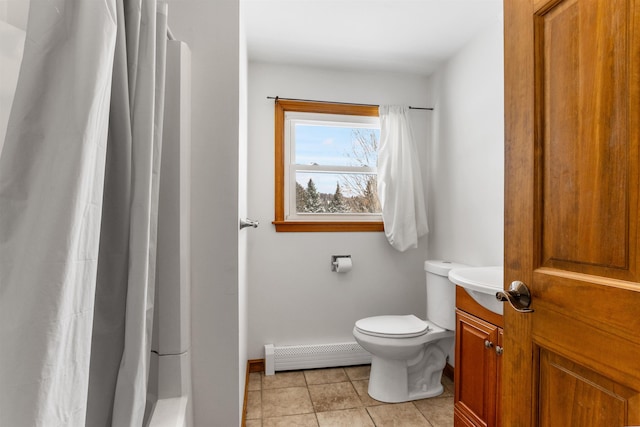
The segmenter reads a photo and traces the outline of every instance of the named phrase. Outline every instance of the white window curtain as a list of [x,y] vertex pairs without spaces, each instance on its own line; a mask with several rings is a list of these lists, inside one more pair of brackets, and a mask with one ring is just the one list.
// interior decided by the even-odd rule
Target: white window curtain
[[153,314],[158,184],[161,144],[166,36],[166,6],[151,0],[31,0],[24,56],[0,161],[0,389],[0,426],[142,426],[145,409]]
[[410,248],[416,248],[418,244],[418,239],[428,233],[428,228],[424,194],[418,154],[408,115],[409,111],[408,107],[400,106],[379,106],[379,112],[381,128],[380,145],[378,157],[378,180],[377,187],[379,199],[382,207],[382,213],[386,237],[391,245],[399,251],[405,251]]

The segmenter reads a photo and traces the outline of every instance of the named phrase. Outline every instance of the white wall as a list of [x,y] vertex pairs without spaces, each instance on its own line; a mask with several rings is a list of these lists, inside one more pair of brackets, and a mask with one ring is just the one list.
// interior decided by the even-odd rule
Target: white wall
[[[365,72],[346,72],[309,68],[249,63],[249,77],[248,208],[250,217],[260,220],[260,228],[248,232],[248,267],[249,297],[248,358],[264,358],[263,345],[270,343],[281,345],[353,341],[352,329],[356,320],[368,316],[386,314],[414,314],[423,318],[426,310],[424,264],[427,241],[423,237],[418,248],[401,254],[390,246],[382,232],[354,233],[277,233],[271,223],[274,218],[274,101],[265,99],[270,96],[362,103],[425,106],[427,102],[428,80],[422,76]],[[412,111],[415,134],[421,151],[421,160],[425,165],[430,113],[426,111]],[[345,275],[330,272],[330,256],[334,254],[351,254],[354,269]]]
[[29,0],[0,0],[0,122],[0,153],[2,152],[11,108],[17,84],[18,75],[23,54],[25,37],[26,21],[29,5]]
[[503,197],[504,155],[503,49],[502,22],[497,19],[492,26],[483,31],[436,72],[431,79],[431,99],[435,107],[433,119],[431,154],[430,215],[432,226],[429,243],[430,256],[449,259],[471,265],[503,265]]
[[192,362],[194,401],[194,421],[196,426],[230,427],[240,425],[240,370],[244,373],[246,361],[240,363],[239,297],[238,230],[239,123],[240,73],[239,0],[171,0],[169,4],[169,24],[176,37],[188,43],[192,51],[192,248]]
[[7,22],[12,25],[23,30],[26,30],[30,0],[0,0],[0,20]]
[[23,55],[25,35],[24,31],[12,25],[7,23],[0,18],[0,62],[2,65],[0,67],[0,154],[2,151],[7,129],[10,112],[16,90],[18,80],[18,76]]

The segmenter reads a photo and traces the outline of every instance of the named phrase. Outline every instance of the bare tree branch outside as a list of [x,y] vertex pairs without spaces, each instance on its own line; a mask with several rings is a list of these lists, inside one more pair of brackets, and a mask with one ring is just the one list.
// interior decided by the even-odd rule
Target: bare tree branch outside
[[[300,213],[351,213],[355,214],[368,213],[380,213],[381,209],[377,194],[377,182],[375,174],[365,173],[341,173],[335,174],[336,180],[336,190],[333,194],[318,192],[312,178],[303,185],[296,183],[296,210]],[[379,133],[378,129],[354,128],[351,131],[351,149],[343,154],[348,161],[349,166],[376,168],[379,142]]]

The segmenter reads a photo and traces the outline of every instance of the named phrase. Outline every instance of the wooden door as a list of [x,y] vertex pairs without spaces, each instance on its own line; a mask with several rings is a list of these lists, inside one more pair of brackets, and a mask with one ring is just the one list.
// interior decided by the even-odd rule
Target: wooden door
[[640,106],[640,0],[505,0],[505,143],[506,147],[505,214],[505,288],[513,280],[523,280],[531,289],[533,314],[522,314],[505,305],[503,376],[503,426],[610,427],[640,425],[640,324],[639,181],[638,174]]

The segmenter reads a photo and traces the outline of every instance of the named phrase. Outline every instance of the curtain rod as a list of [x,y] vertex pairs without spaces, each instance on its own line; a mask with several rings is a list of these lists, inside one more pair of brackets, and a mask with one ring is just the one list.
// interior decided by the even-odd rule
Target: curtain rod
[[[379,105],[373,104],[365,104],[353,103],[341,102],[325,101],[313,100],[303,99],[287,98],[267,96],[267,99],[272,99],[276,101],[280,99],[284,100],[295,101],[311,102],[326,103],[349,105],[364,106],[379,107]],[[415,107],[409,106],[408,109],[421,110],[426,110],[433,111],[435,108],[419,107]]]

